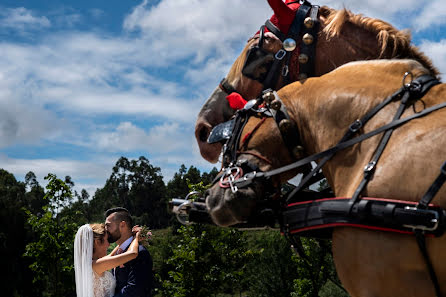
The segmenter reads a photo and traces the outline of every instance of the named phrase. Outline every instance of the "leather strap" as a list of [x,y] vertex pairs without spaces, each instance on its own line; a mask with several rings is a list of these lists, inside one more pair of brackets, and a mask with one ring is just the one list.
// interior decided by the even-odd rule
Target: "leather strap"
[[[252,178],[258,177],[261,178],[266,178],[289,171],[303,166],[319,159],[332,155],[337,152],[376,135],[388,130],[389,129],[403,125],[405,123],[414,119],[422,117],[432,112],[446,107],[446,102],[445,102],[426,109],[419,113],[413,114],[410,116],[394,121],[375,130],[357,137],[344,142],[339,143],[335,146],[322,152],[318,153],[282,167],[266,172],[259,172],[252,176]],[[233,182],[235,183],[243,182],[240,179],[240,181],[237,180]],[[247,180],[251,177],[247,177],[246,180]]]
[[429,256],[426,245],[425,237],[424,233],[420,230],[416,230],[415,232],[415,236],[421,253],[426,263],[427,268],[432,282],[433,283],[435,292],[437,297],[441,297],[441,291],[439,285],[438,279],[437,279],[435,271],[433,268],[432,262]]
[[271,32],[283,42],[286,38],[286,36],[281,32],[279,28],[278,28],[268,19],[265,23],[266,28]]
[[423,196],[419,203],[417,207],[420,208],[427,208],[428,204],[429,204],[445,182],[446,180],[446,162],[444,162],[440,169],[440,173],[436,179],[427,191]]
[[[428,271],[435,289],[436,295],[437,297],[441,297],[441,293],[439,283],[437,277],[427,250],[425,238],[424,234],[419,229],[415,234],[418,245],[421,252],[425,260]],[[417,209],[427,209],[429,204],[445,182],[446,180],[446,162],[444,162],[440,169],[440,173],[433,183],[429,188],[422,198],[417,206]]]
[[[371,161],[365,166],[363,179],[355,191],[352,197],[352,206],[360,199],[360,195],[363,190],[368,183],[376,167],[376,165],[380,158],[395,128],[391,128],[385,132],[379,144]],[[410,92],[405,92],[403,96],[399,107],[394,117],[393,121],[399,120],[401,116],[405,110],[407,106],[407,102],[410,97]]]
[[[404,93],[409,94],[411,98],[419,99],[423,95],[428,92],[429,89],[435,85],[441,83],[435,78],[428,75],[422,75],[411,82],[411,85],[407,85],[394,93],[373,108],[368,112],[362,118],[357,120],[350,125],[348,130],[338,144],[342,143],[348,140],[374,116],[383,108],[395,99],[400,97]],[[302,178],[299,184],[290,194],[287,200],[288,201],[292,200],[294,196],[307,186],[308,186],[314,175],[332,158],[333,155],[328,155],[318,162],[317,166],[308,174]],[[361,192],[366,183],[364,181],[360,184],[358,193]]]
[[308,77],[314,76],[315,63],[316,57],[316,47],[320,23],[317,17],[318,16],[319,6],[311,6],[311,10],[309,16],[312,19],[313,25],[310,29],[306,27],[302,33],[302,39],[307,34],[312,36],[313,40],[311,43],[307,44],[302,40],[301,42],[300,55],[305,55],[308,57],[308,61],[305,63],[299,63],[299,74]]
[[221,90],[225,92],[225,93],[229,95],[230,94],[234,92],[236,92],[235,88],[228,82],[226,78],[223,78],[220,83],[219,86]]
[[288,32],[288,36],[292,38],[297,42],[299,38],[300,34],[300,30],[304,22],[305,18],[310,10],[312,6],[308,3],[302,3],[304,4],[300,5],[297,11],[294,19],[292,23]]

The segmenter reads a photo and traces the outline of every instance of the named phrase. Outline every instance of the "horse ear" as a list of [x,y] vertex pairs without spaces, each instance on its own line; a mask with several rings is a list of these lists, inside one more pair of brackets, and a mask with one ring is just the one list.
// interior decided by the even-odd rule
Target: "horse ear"
[[[294,8],[297,10],[300,4],[295,5],[291,4],[297,7],[291,7],[281,0],[267,0],[270,6],[273,10],[275,14],[271,17],[271,21],[285,34],[287,33],[295,16],[295,12]],[[289,2],[289,0],[286,1]]]

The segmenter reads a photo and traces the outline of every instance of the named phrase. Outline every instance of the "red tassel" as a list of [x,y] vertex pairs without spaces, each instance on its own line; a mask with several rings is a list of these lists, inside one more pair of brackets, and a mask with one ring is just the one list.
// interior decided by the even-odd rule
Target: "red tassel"
[[294,19],[296,11],[297,11],[300,5],[298,1],[289,5],[286,3],[294,1],[288,0],[284,2],[281,0],[268,0],[269,5],[273,9],[274,13],[270,20],[275,26],[279,28],[282,33],[287,34],[290,27]]
[[241,95],[235,92],[232,93],[225,98],[228,100],[229,104],[232,109],[238,110],[243,108],[247,102]]

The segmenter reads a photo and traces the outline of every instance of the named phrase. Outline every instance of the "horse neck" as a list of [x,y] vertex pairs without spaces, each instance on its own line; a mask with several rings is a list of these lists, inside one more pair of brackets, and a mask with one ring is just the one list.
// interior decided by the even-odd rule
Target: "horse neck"
[[381,53],[382,49],[377,39],[376,34],[349,22],[348,22],[343,25],[341,32],[334,36],[330,36],[324,31],[324,27],[322,25],[319,35],[316,51],[315,72],[315,76],[320,76],[333,70],[342,65],[352,61],[366,60],[382,58],[390,58],[389,50],[387,50],[383,53]]
[[[354,61],[378,59],[390,59],[394,58],[403,59],[413,59],[419,62],[435,76],[439,75],[438,69],[433,65],[431,60],[416,47],[411,44],[411,40],[410,33],[405,30],[398,30],[388,23],[380,20],[353,14],[347,10],[343,10],[335,12],[324,6],[323,11],[324,16],[320,16],[321,27],[319,33],[316,49],[315,76],[319,76],[329,72],[338,67],[349,62]],[[329,23],[330,14],[336,15]]]
[[[361,117],[383,98],[378,98],[371,100],[369,96],[356,97],[348,94],[340,95],[335,95],[342,93],[336,91],[336,87],[326,86],[333,91],[320,91],[321,84],[315,84],[314,88],[306,86],[304,94],[297,94],[299,100],[292,100],[292,117],[296,121],[306,153],[310,155],[318,153],[328,149],[336,145],[347,131],[349,126],[357,119]],[[347,176],[349,180],[353,181],[362,176],[357,172],[362,172],[364,165],[368,162],[376,148],[378,140],[372,139],[367,141],[367,146],[358,145],[340,152],[335,155],[323,168],[324,174],[337,195],[351,195],[351,189],[343,182]],[[391,116],[390,113],[382,116]],[[309,100],[301,100],[305,98]]]

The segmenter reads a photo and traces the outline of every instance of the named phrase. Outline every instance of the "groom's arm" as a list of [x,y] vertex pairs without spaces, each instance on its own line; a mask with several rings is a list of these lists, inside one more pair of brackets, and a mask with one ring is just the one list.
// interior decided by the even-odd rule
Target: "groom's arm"
[[152,268],[153,266],[152,259],[148,251],[144,248],[140,248],[138,257],[134,260],[131,266],[129,274],[127,284],[114,296],[117,297],[140,296],[146,296],[146,290],[151,289],[152,283],[153,283]]

